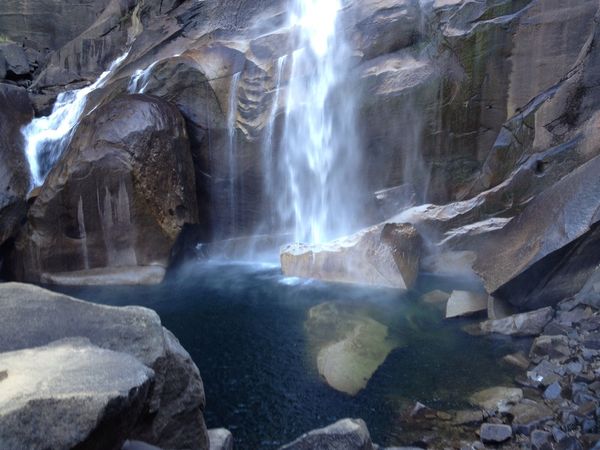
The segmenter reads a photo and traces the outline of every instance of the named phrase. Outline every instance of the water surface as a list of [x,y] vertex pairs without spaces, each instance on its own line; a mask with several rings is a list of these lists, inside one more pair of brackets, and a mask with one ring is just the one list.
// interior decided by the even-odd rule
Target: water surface
[[[167,328],[174,332],[201,370],[207,397],[206,420],[209,427],[226,427],[232,431],[239,449],[272,448],[289,441],[306,431],[323,426],[345,417],[360,417],[366,421],[374,441],[384,445],[410,445],[410,439],[400,420],[401,412],[416,401],[445,410],[467,407],[465,398],[474,391],[499,384],[510,385],[515,372],[498,360],[524,342],[506,339],[471,337],[460,330],[466,321],[444,321],[438,308],[419,302],[419,291],[402,294],[395,290],[364,288],[284,278],[276,266],[239,264],[193,263],[183,268],[161,285],[146,287],[111,287],[61,288],[63,292],[87,300],[110,305],[142,305],[156,310]],[[314,352],[310,348],[304,325],[309,308],[324,302],[330,302],[358,311],[388,326],[391,337],[401,343],[370,380],[366,388],[354,397],[337,392],[323,383],[317,372]],[[435,279],[421,279],[419,289],[424,292],[441,286]]]

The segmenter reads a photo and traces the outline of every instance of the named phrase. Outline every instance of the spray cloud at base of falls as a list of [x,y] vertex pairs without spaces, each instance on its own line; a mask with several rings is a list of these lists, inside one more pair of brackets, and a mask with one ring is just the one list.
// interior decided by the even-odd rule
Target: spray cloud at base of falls
[[41,185],[47,175],[69,143],[73,132],[76,127],[85,108],[88,95],[95,90],[104,86],[109,79],[111,74],[128,57],[128,51],[114,61],[109,68],[92,84],[82,89],[60,93],[50,115],[36,118],[21,130],[25,140],[26,155],[30,168],[33,187]]

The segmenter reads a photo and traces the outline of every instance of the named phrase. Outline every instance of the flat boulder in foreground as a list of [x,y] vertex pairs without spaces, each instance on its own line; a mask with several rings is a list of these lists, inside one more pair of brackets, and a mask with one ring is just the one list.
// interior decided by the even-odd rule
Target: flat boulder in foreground
[[0,284],[0,353],[17,351],[46,346],[55,341],[67,338],[87,338],[91,344],[100,348],[129,355],[154,372],[154,385],[141,413],[136,418],[132,433],[127,438],[138,440],[166,449],[175,448],[204,449],[208,448],[207,432],[203,417],[205,399],[202,381],[198,369],[173,335],[163,327],[157,314],[153,311],[140,307],[110,307],[86,302],[30,285],[15,283]]
[[389,223],[368,228],[348,237],[339,239],[325,244],[308,245],[304,244],[291,244],[281,250],[281,266],[284,275],[318,279],[325,281],[351,283],[405,289],[412,287],[418,274],[421,251],[421,239],[415,228],[408,224]]
[[135,425],[149,399],[155,372],[130,355],[100,348],[91,344],[87,339],[75,338],[55,342],[46,346],[0,354],[0,449],[63,449],[72,448],[118,450]]

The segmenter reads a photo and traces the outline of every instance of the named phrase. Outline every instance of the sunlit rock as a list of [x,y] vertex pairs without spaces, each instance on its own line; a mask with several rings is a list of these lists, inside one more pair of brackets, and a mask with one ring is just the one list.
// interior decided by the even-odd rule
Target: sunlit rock
[[366,386],[371,377],[393,349],[397,347],[398,343],[388,337],[388,327],[357,311],[350,311],[342,308],[333,303],[324,303],[310,309],[306,327],[310,343],[316,354],[318,371],[328,384],[335,389],[351,395],[355,395]]
[[74,448],[100,448],[110,450],[118,450],[129,435],[134,432],[135,426],[149,401],[154,372],[131,355],[98,348],[85,339],[63,339],[46,346],[0,354],[0,371],[6,375],[0,382],[0,447],[8,449],[43,448],[61,449]]
[[446,306],[446,318],[450,318],[468,315],[487,310],[488,295],[486,293],[463,291],[456,290],[452,292]]
[[352,283],[406,289],[412,287],[418,273],[421,250],[421,238],[413,227],[405,224],[387,224],[366,229],[346,238],[342,238],[325,244],[306,245],[302,244],[293,244],[283,248],[281,252],[281,263],[284,275],[318,279],[326,281]]
[[[0,353],[42,346],[61,339],[77,337],[87,338],[95,346],[132,356],[154,372],[154,384],[143,411],[138,416],[129,438],[146,442],[161,448],[176,448],[207,449],[208,441],[203,416],[205,399],[202,381],[198,370],[189,355],[172,334],[163,327],[157,314],[153,311],[140,307],[109,307],[79,300],[34,286],[15,283],[2,283],[0,287]],[[113,381],[118,382],[119,376],[113,376]],[[3,389],[0,381],[0,396]]]
[[348,450],[372,450],[374,447],[371,441],[370,434],[365,422],[361,419],[343,419],[335,423],[326,427],[308,432],[289,444],[283,446],[280,450],[308,450],[312,449],[333,450],[341,449]]
[[523,391],[519,388],[503,387],[499,386],[486,389],[478,392],[472,395],[469,400],[473,405],[478,406],[491,413],[501,412],[505,412],[509,410],[511,406],[519,402],[523,397]]

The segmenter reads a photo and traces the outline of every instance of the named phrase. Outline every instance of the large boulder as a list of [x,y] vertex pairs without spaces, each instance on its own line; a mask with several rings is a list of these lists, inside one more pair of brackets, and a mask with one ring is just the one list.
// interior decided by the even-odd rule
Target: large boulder
[[374,447],[371,441],[370,434],[364,421],[360,419],[343,419],[324,428],[311,431],[303,435],[293,442],[280,448],[280,450],[308,450],[312,449],[333,450],[339,449],[352,450],[372,450]]
[[481,244],[474,268],[481,276],[484,281],[487,291],[520,307],[532,309],[554,304],[579,292],[600,261],[595,251],[598,234],[597,224],[600,219],[600,180],[596,175],[600,170],[600,155],[571,173],[534,199],[523,212],[500,230],[491,232]]
[[82,120],[67,150],[48,176],[28,215],[28,223],[17,242],[14,263],[15,276],[20,280],[41,281],[44,273],[83,272],[100,268],[116,269],[155,265],[166,266],[171,248],[184,224],[198,221],[193,165],[183,119],[175,107],[158,98],[142,95],[132,95],[119,97],[96,109]]
[[[15,43],[0,43],[0,78],[7,78],[13,80],[17,80],[30,74],[30,68],[28,59],[23,48]],[[5,74],[1,74],[3,70]]]
[[547,307],[534,311],[512,315],[499,319],[493,319],[483,322],[477,326],[482,333],[494,333],[513,336],[536,336],[542,333],[545,327],[552,319],[554,315],[554,311],[551,307]]
[[119,450],[129,434],[133,432],[137,420],[143,413],[143,408],[148,404],[155,372],[130,355],[100,348],[90,344],[86,339],[66,339],[45,346],[9,352],[0,354],[0,386],[3,393],[0,397],[0,447],[8,449],[69,449],[73,448]]
[[408,289],[414,284],[418,273],[421,250],[421,238],[415,229],[409,224],[390,224],[376,226],[363,230],[351,236],[320,245],[293,244],[282,249],[281,254],[281,265],[284,275],[318,279],[326,281],[352,283]]
[[153,388],[127,437],[149,443],[164,449],[208,449],[208,440],[203,415],[205,400],[203,387],[199,372],[189,355],[170,332],[162,327],[159,317],[153,311],[139,307],[118,308],[89,303],[29,285],[14,283],[0,284],[0,352],[12,352],[42,346],[61,339],[79,337],[87,338],[92,344],[100,348],[130,355],[155,372]]
[[28,164],[25,155],[23,137],[19,130],[33,118],[33,110],[25,89],[5,84],[0,84],[0,246],[8,239],[14,236],[26,214],[26,198],[30,185],[30,174]]

